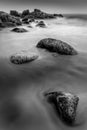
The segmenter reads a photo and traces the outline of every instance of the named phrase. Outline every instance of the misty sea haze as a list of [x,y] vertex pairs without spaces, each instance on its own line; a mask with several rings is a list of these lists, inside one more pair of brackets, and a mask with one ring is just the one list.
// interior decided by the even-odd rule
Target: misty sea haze
[[[25,33],[19,33],[11,32],[12,28],[5,28],[0,30],[0,130],[87,130],[87,102],[86,104],[87,98],[87,15],[73,15],[64,15],[67,17],[47,20],[43,20],[46,24],[47,28],[40,28],[35,26],[35,23],[31,23],[33,28],[30,28],[25,25],[21,26],[29,31]],[[56,91],[54,90],[74,93],[79,96],[80,102],[78,106],[77,117],[76,121],[77,125],[73,127],[65,125],[59,118],[56,114],[52,107],[44,100],[43,96],[43,92]],[[55,57],[53,54],[47,51],[36,48],[37,43],[44,38],[52,38],[61,40],[66,42],[76,49],[78,51],[78,55],[73,56],[69,56],[59,55]],[[38,53],[39,57],[38,59],[30,63],[25,64],[21,65],[15,65],[10,62],[9,58],[11,55],[21,51],[25,51],[26,50],[30,52]]]

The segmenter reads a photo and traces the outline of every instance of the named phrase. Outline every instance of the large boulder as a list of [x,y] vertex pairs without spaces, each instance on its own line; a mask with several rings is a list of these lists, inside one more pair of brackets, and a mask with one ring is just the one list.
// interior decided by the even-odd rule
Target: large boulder
[[10,30],[14,32],[21,33],[28,32],[26,29],[22,28],[13,28],[15,29]]
[[45,38],[47,39],[42,39],[42,40],[38,42],[37,46],[38,48],[42,48],[46,49],[51,52],[55,52],[62,55],[76,55],[77,53],[77,51],[71,46],[64,42],[63,41],[50,38]]
[[46,26],[44,22],[45,21],[41,21],[35,26],[45,28]]
[[13,55],[10,57],[10,61],[15,64],[22,64],[31,62],[37,59],[38,57],[38,55],[33,53],[21,52],[19,53],[17,53]]
[[76,120],[76,115],[77,117],[76,113],[77,115],[76,111],[77,113],[77,108],[79,100],[79,97],[71,93],[67,93],[60,91],[58,92],[50,92],[45,94],[45,98],[46,97],[48,102],[53,105],[60,119],[65,123],[69,125],[74,125]]

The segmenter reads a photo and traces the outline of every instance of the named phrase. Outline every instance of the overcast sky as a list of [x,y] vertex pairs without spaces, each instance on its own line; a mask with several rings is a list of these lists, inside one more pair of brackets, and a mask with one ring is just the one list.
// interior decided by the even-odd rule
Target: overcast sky
[[43,11],[59,13],[87,13],[87,0],[0,0],[0,10],[9,11],[11,9],[15,9],[21,11],[24,9],[30,9],[31,11],[35,8],[38,8],[43,10]]

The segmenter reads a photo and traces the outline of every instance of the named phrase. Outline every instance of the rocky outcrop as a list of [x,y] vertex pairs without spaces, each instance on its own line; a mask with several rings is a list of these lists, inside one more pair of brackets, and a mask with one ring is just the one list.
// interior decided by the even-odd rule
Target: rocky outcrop
[[[33,12],[29,12],[27,9],[26,13],[22,13],[22,18],[35,19],[49,19],[58,17],[58,14],[49,14],[42,11],[38,9],[34,9],[34,11]],[[25,12],[24,10],[23,12]],[[59,16],[60,18],[60,15]]]
[[42,40],[38,42],[37,47],[40,48],[46,49],[51,52],[55,52],[62,55],[76,55],[77,53],[77,51],[72,47],[66,43],[60,40],[58,40],[50,38],[45,38],[47,39],[42,39]]
[[38,55],[36,54],[24,52],[19,53],[15,54],[10,57],[10,61],[15,64],[22,64],[34,61],[35,60],[38,58]]
[[13,28],[15,29],[10,30],[14,32],[21,33],[28,32],[26,29],[22,28]]
[[40,21],[36,26],[44,28],[46,27],[45,23],[42,21]]
[[52,14],[48,14],[44,12],[42,12],[42,11],[38,9],[34,9],[34,11],[30,14],[36,19],[45,19],[54,18],[56,17]]
[[22,25],[22,23],[19,18],[12,16],[7,13],[3,12],[0,12],[0,19],[4,27],[8,27],[13,26]]
[[14,10],[11,10],[10,13],[10,15],[17,17],[21,17],[21,15],[18,11]]
[[76,113],[79,100],[79,97],[73,94],[69,93],[61,92],[62,91],[58,92],[50,92],[45,94],[45,96],[48,102],[54,106],[54,108],[56,111],[59,117],[62,121],[65,121],[63,122],[69,125],[74,125],[75,124],[76,116],[77,113]]

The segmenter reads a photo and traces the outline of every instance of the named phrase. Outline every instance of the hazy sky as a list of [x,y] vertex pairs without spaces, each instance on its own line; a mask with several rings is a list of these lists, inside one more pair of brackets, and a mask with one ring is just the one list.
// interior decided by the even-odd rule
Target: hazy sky
[[43,10],[44,11],[50,12],[61,13],[87,13],[87,0],[0,0],[0,10],[9,11],[11,9],[15,9],[21,11],[24,9],[30,9],[31,11],[35,8],[38,8]]

